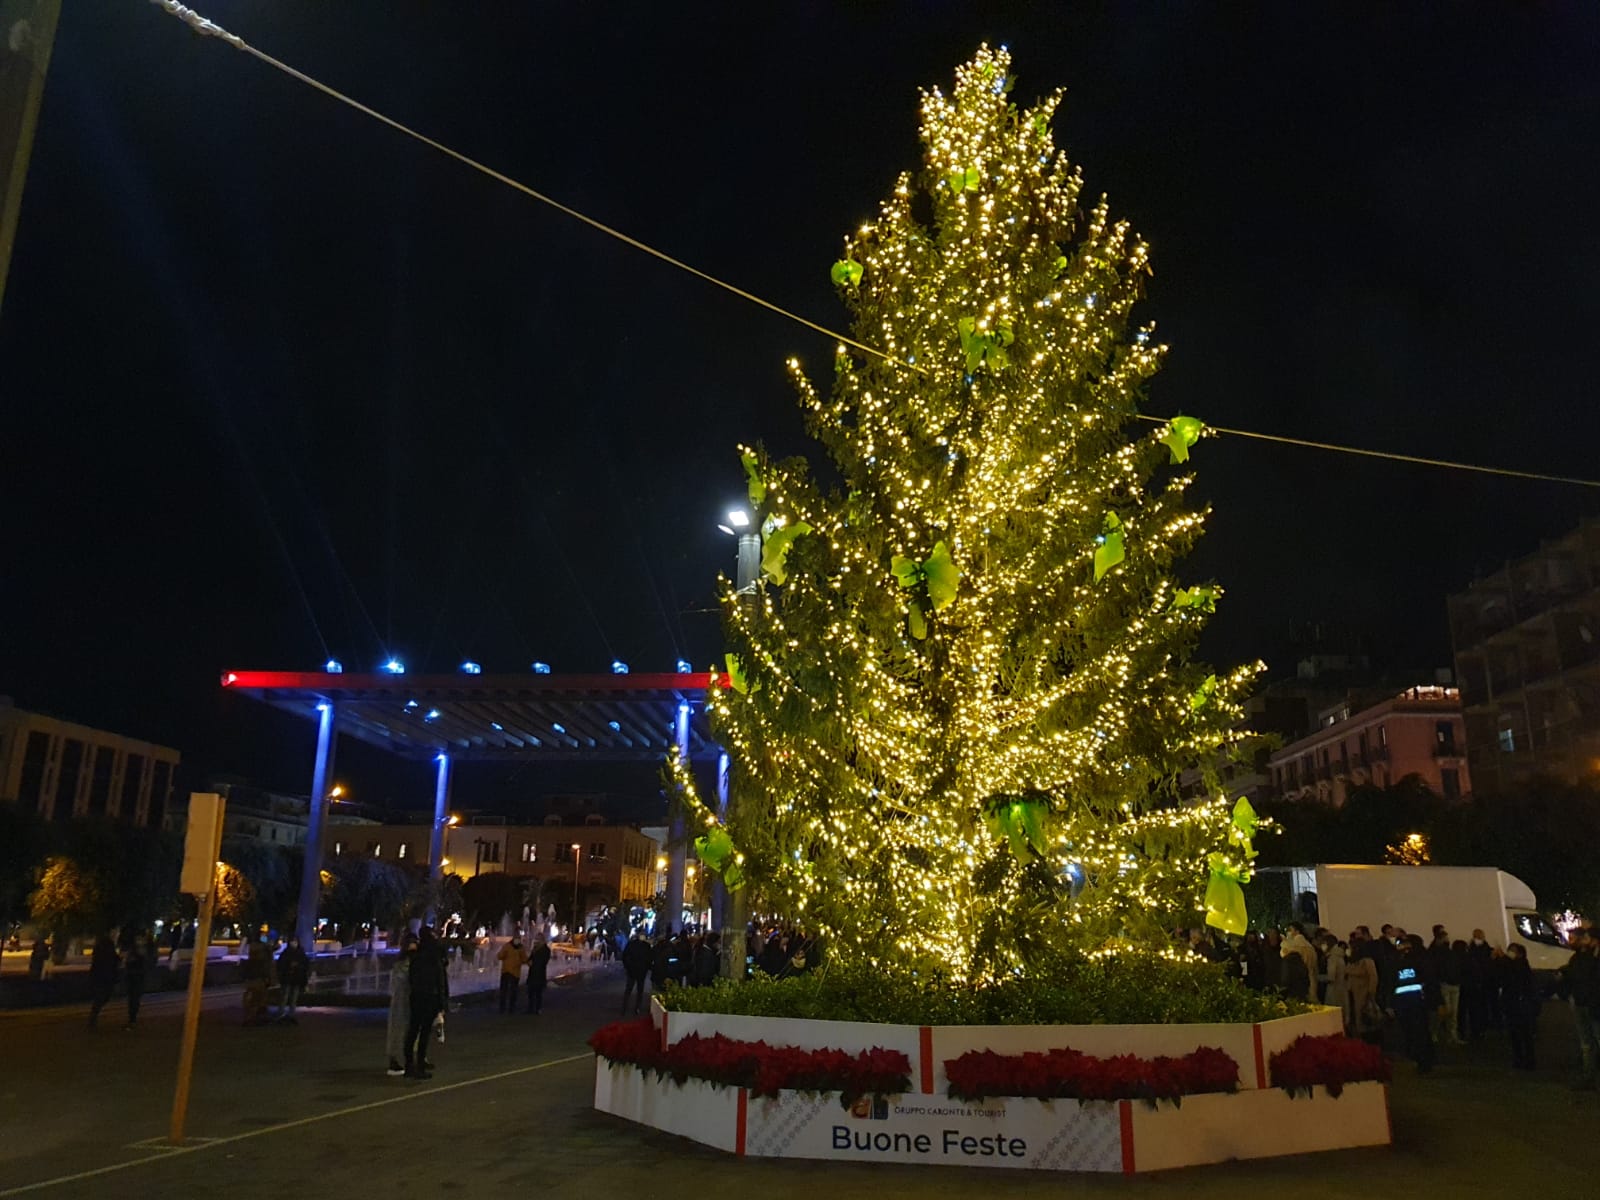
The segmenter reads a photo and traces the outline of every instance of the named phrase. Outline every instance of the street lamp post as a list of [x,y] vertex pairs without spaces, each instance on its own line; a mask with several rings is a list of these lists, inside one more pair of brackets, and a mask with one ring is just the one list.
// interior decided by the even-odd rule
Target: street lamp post
[[[725,888],[720,879],[713,886],[713,906],[720,915],[722,972],[727,977],[741,982],[745,977],[747,952],[746,929],[748,918],[745,891]],[[759,524],[740,509],[727,514],[738,541],[736,568],[736,591],[743,602],[750,605],[755,599],[760,571],[761,535]],[[718,763],[718,796],[721,819],[725,827],[731,823],[734,810],[728,757],[724,753]]]
[[581,852],[581,845],[573,842],[572,847],[574,854],[574,897],[573,920],[573,932],[569,939],[576,945],[576,937],[579,921],[579,903]]

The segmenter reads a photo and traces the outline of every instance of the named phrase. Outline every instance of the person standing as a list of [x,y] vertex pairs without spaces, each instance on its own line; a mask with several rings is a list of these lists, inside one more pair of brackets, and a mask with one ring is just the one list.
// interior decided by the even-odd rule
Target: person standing
[[1305,979],[1301,980],[1301,970],[1293,968],[1291,964],[1285,963],[1284,986],[1285,992],[1289,997],[1314,1003],[1318,1001],[1317,985],[1319,970],[1316,952],[1305,936],[1303,927],[1298,923],[1292,923],[1282,942],[1279,953],[1282,959],[1298,958]]
[[402,1077],[406,1072],[401,1060],[406,1054],[406,1038],[410,1020],[410,995],[409,976],[411,963],[418,949],[418,938],[408,931],[401,939],[401,952],[391,968],[386,1046],[388,1059],[387,1076]]
[[547,981],[547,975],[551,954],[548,944],[541,936],[536,938],[528,958],[528,978],[527,982],[528,1004],[527,1011],[531,1014],[539,1014],[542,1010],[542,999]]
[[499,1000],[499,1012],[503,1014],[508,1012],[515,1013],[517,1005],[517,995],[521,985],[521,973],[529,958],[519,933],[514,933],[510,941],[499,950],[497,958],[501,965]]
[[288,1024],[297,1024],[296,1009],[309,980],[309,960],[297,934],[291,933],[288,942],[277,958],[278,977],[282,991],[282,1001],[280,1005],[279,1021]]
[[1319,940],[1324,955],[1325,971],[1323,978],[1323,1003],[1340,1010],[1347,1032],[1350,1028],[1349,1022],[1346,947],[1331,934],[1325,934]]
[[1466,1041],[1476,1041],[1487,1029],[1489,1022],[1488,988],[1490,983],[1492,952],[1481,929],[1474,929],[1461,969],[1460,1014],[1461,1033]]
[[1347,1014],[1348,1027],[1352,1035],[1370,1041],[1381,1041],[1381,1014],[1377,1002],[1379,980],[1376,962],[1372,955],[1370,939],[1364,940],[1356,933],[1351,933],[1346,966],[1346,980],[1348,993]]
[[30,954],[28,969],[29,980],[37,984],[42,980],[43,970],[48,960],[49,948],[43,936],[36,938]]
[[1538,1009],[1541,999],[1523,946],[1513,942],[1507,949],[1501,972],[1501,1002],[1515,1069],[1535,1070],[1534,1033]]
[[1405,939],[1392,961],[1390,1002],[1403,1036],[1406,1055],[1416,1064],[1419,1075],[1431,1072],[1434,1064],[1434,1047],[1429,1027],[1427,1000],[1431,971],[1425,947],[1420,936],[1411,935]]
[[112,996],[119,970],[118,951],[114,940],[108,931],[103,931],[96,937],[91,954],[90,975],[91,1006],[88,1023],[90,1028],[96,1028],[100,1012]]
[[140,931],[134,934],[123,954],[122,963],[125,985],[128,1021],[124,1028],[130,1032],[135,1029],[143,994],[146,989],[147,971],[151,954],[151,944],[145,933]]
[[243,975],[244,987],[242,1001],[244,1012],[243,1023],[248,1026],[267,1023],[267,998],[270,982],[272,959],[270,950],[263,939],[263,935],[258,932],[252,934],[243,949],[244,953]]
[[448,997],[448,987],[445,957],[431,929],[425,926],[419,931],[418,946],[412,958],[409,974],[410,1012],[405,1045],[405,1073],[413,1079],[430,1079],[432,1063],[428,1061],[426,1051],[435,1021],[441,1014]]
[[[1438,1024],[1440,1040],[1453,1045],[1461,1045],[1460,1028],[1460,996],[1466,952],[1465,942],[1461,940],[1448,941],[1448,933],[1441,927],[1435,927],[1435,941],[1429,948],[1439,986],[1441,1001]],[[1440,939],[1445,939],[1442,949]]]
[[1600,942],[1592,929],[1580,927],[1573,936],[1574,953],[1559,972],[1558,993],[1567,998],[1573,1010],[1580,1055],[1580,1076],[1573,1086],[1575,1090],[1595,1090],[1600,1072]]
[[621,955],[626,981],[624,997],[622,1003],[622,1016],[627,1014],[629,998],[633,998],[635,1015],[639,1014],[646,997],[647,979],[652,966],[653,954],[649,943],[636,928],[631,933]]

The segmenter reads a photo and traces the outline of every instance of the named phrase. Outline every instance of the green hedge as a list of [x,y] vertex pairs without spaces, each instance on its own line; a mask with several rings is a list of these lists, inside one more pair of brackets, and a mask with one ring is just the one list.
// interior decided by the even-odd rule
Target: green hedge
[[885,970],[838,964],[794,978],[774,980],[761,976],[742,984],[725,979],[705,988],[667,988],[659,997],[668,1010],[912,1025],[1254,1023],[1306,1011],[1306,1005],[1249,990],[1211,964],[1180,962],[1154,957],[1054,961],[1031,966],[1029,975],[978,988],[896,969]]

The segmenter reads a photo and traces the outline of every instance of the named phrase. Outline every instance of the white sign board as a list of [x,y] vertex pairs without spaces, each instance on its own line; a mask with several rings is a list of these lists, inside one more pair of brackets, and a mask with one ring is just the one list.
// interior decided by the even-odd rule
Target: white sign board
[[744,1153],[757,1156],[1087,1171],[1122,1171],[1123,1141],[1118,1104],[1102,1102],[1080,1105],[1074,1099],[1048,1102],[998,1098],[974,1103],[917,1093],[880,1099],[865,1098],[850,1110],[842,1109],[836,1094],[821,1096],[785,1091],[776,1099],[749,1099]]
[[213,887],[225,802],[221,795],[213,793],[190,793],[180,888],[183,893],[198,896],[208,893]]

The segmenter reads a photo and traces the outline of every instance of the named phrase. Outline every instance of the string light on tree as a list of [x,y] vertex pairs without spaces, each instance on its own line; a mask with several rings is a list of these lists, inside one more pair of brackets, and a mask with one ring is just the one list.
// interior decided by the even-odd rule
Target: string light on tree
[[954,91],[923,94],[921,172],[901,175],[877,216],[850,236],[830,275],[851,315],[851,341],[881,348],[892,362],[839,344],[825,390],[789,362],[810,425],[842,483],[825,492],[800,460],[772,461],[758,448],[741,448],[764,548],[762,582],[753,598],[722,588],[729,675],[710,700],[713,723],[732,756],[733,815],[724,825],[680,762],[672,775],[702,834],[702,862],[827,935],[835,954],[937,967],[965,979],[991,978],[1016,970],[1045,942],[1100,953],[1131,945],[1160,946],[1166,926],[1197,911],[1213,853],[1230,862],[1230,806],[1223,798],[1188,806],[1176,795],[1179,773],[1199,767],[1214,788],[1217,757],[1236,744],[1239,701],[1257,667],[1217,673],[1188,657],[1221,592],[1214,584],[1177,585],[1172,569],[1200,535],[1204,517],[1184,501],[1206,428],[1192,416],[1147,430],[1137,408],[1167,349],[1130,317],[1150,272],[1147,249],[1101,199],[1084,207],[1081,174],[1054,145],[1050,124],[1060,93],[1024,110],[1012,104],[1009,53],[985,48],[957,72]]

